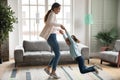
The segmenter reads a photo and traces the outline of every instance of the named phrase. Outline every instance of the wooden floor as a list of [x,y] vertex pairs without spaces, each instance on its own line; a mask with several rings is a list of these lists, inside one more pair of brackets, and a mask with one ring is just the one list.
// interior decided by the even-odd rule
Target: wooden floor
[[[117,68],[116,65],[110,65],[109,63],[105,63],[104,61],[102,65],[100,64],[100,60],[99,59],[90,59],[90,64],[87,63],[87,61],[85,61],[85,63],[86,65],[93,65],[93,64],[97,64],[100,65],[103,68],[104,71],[106,71],[108,74],[110,74],[115,80],[120,80],[120,68]],[[14,60],[11,60],[9,62],[4,62],[3,64],[0,64],[0,80],[3,72],[4,72],[14,67]],[[71,64],[72,65],[74,66],[75,64]],[[41,66],[41,67],[44,67],[44,66]],[[70,65],[70,64],[69,64]],[[63,66],[64,66],[64,65]],[[32,67],[32,66],[31,66]]]
[[90,65],[95,63],[96,64],[100,65],[103,69],[105,71],[111,75],[115,80],[120,80],[120,68],[117,68],[116,65],[110,64],[106,62],[102,62],[104,63],[100,64],[100,59],[90,59]]

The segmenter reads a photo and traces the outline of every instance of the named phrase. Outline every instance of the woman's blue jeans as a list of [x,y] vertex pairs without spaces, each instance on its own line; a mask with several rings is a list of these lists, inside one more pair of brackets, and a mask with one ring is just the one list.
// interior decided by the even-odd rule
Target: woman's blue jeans
[[84,58],[81,56],[80,56],[76,58],[76,60],[78,64],[79,69],[82,74],[95,71],[95,70],[94,66],[88,67],[85,66],[84,62]]
[[51,34],[48,39],[47,41],[53,51],[55,55],[51,60],[48,65],[49,66],[51,66],[53,70],[56,70],[56,68],[58,64],[60,57],[59,45],[56,38],[56,34]]

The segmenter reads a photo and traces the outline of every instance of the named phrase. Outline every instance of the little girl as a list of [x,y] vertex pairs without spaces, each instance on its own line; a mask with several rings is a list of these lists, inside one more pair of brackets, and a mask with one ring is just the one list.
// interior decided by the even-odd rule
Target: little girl
[[[77,61],[79,68],[79,69],[81,73],[84,74],[84,73],[88,73],[88,72],[95,72],[98,73],[98,69],[101,69],[102,70],[102,68],[96,65],[90,67],[85,66],[85,64],[84,64],[84,60],[80,52],[81,50],[78,49],[78,47],[76,43],[80,43],[80,41],[73,34],[71,37],[69,34],[66,29],[64,29],[66,33],[66,36],[65,36],[64,32],[61,29],[60,32],[63,36],[68,46],[69,46],[70,49],[70,53],[72,57]],[[66,37],[67,36],[67,37]]]

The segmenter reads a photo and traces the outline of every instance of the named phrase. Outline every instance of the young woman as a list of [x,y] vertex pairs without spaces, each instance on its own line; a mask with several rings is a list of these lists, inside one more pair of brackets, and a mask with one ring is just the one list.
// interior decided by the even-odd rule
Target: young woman
[[[64,33],[62,30],[60,30],[60,33],[63,34],[63,36],[67,44],[70,47],[70,54],[71,54],[71,56],[77,61],[79,68],[79,69],[81,73],[84,74],[84,73],[93,72],[93,71],[95,72],[98,73],[98,70],[97,69],[101,69],[102,70],[102,68],[97,65],[94,65],[95,66],[87,67],[87,66],[85,66],[83,57],[81,56],[81,53],[79,52],[80,50],[78,49],[78,47],[76,43],[79,43],[80,42],[74,35],[70,36],[69,33],[66,31],[66,29],[65,29],[66,35]],[[66,37],[67,36],[67,37]]]
[[[56,75],[55,70],[56,72],[56,68],[58,64],[60,56],[60,54],[58,42],[56,38],[56,34],[58,30],[59,33],[59,31],[58,27],[63,28],[64,28],[64,26],[60,24],[56,23],[56,13],[57,15],[60,11],[61,4],[60,6],[60,4],[55,2],[55,4],[54,2],[51,8],[47,13],[44,18],[45,26],[42,31],[40,35],[42,37],[47,40],[47,41],[51,48],[54,52],[55,55],[51,60],[48,65],[44,70],[47,74],[54,78],[60,78]],[[50,72],[50,68],[52,67],[52,72]]]

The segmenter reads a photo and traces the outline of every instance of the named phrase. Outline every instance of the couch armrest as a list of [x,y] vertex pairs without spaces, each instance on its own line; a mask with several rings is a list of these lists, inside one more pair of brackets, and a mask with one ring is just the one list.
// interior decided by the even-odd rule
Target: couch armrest
[[15,63],[19,62],[23,62],[23,58],[24,48],[21,46],[17,46],[14,51],[14,55]]
[[89,59],[89,48],[82,48],[81,53],[84,58],[85,59]]
[[81,53],[84,58],[85,59],[89,59],[89,47],[85,45],[80,43],[79,45],[78,43],[78,47],[80,51],[81,49]]

